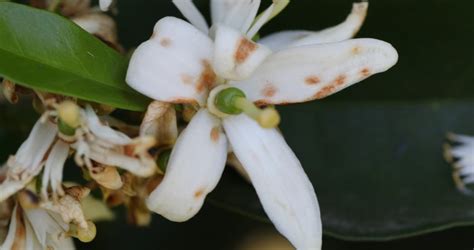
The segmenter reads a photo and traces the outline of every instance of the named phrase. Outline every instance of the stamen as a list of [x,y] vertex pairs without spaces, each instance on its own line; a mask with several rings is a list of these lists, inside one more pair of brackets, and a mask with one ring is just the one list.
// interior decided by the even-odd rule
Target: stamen
[[263,26],[280,13],[286,8],[290,1],[291,0],[273,0],[273,4],[263,12],[256,17],[254,23],[247,33],[247,37],[253,38]]
[[223,90],[218,93],[215,98],[214,101],[215,106],[222,112],[226,114],[235,115],[242,113],[244,113],[250,117],[258,122],[262,127],[267,128],[272,128],[277,127],[280,121],[280,117],[277,111],[272,107],[268,107],[264,109],[260,109],[252,102],[248,100],[243,92],[239,89],[232,87]]

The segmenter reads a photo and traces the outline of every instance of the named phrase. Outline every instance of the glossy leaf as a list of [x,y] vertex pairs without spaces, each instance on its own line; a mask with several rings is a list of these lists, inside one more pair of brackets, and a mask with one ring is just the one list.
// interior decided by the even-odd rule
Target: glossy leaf
[[2,2],[0,6],[0,75],[16,82],[21,85],[45,91],[72,96],[86,100],[107,104],[116,107],[133,110],[145,110],[148,99],[129,88],[124,81],[127,65],[127,59],[112,49],[68,20],[55,14],[17,4]]

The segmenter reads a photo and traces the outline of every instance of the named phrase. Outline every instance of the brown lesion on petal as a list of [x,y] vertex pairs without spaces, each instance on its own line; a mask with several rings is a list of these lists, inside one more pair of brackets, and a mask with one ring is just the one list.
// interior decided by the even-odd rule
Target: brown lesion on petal
[[324,87],[314,95],[314,98],[317,99],[321,99],[330,95],[335,92],[336,88],[334,85],[329,85]]
[[218,126],[211,128],[210,136],[211,140],[215,143],[217,143],[219,141],[220,135],[220,128]]
[[305,83],[308,85],[315,85],[321,82],[320,78],[317,76],[315,75],[311,75],[305,78]]
[[201,92],[206,90],[213,86],[216,81],[216,75],[213,70],[211,63],[207,60],[205,59],[201,61],[202,67],[203,65],[203,70],[196,85],[196,91]]
[[369,68],[363,68],[360,72],[360,73],[363,77],[367,77],[370,76],[371,72]]
[[241,38],[239,42],[236,50],[234,56],[236,63],[239,64],[243,63],[258,47],[259,46],[255,43],[245,38]]
[[357,45],[353,47],[351,51],[353,53],[351,54],[358,55],[362,50],[360,46]]
[[192,76],[188,74],[184,73],[180,75],[180,77],[181,81],[185,84],[189,84],[188,85],[192,84],[194,80],[193,76]]
[[271,83],[267,83],[263,89],[262,90],[262,95],[269,98],[269,97],[273,97],[276,93],[277,92],[277,88],[272,84]]
[[337,76],[334,81],[334,84],[337,85],[342,85],[346,83],[347,76],[343,74],[342,74],[338,76]]
[[172,40],[166,37],[164,37],[160,39],[160,45],[164,47],[168,47],[170,46],[172,42],[170,41]]
[[197,199],[201,198],[205,193],[205,188],[201,188],[199,189],[194,193],[194,197]]

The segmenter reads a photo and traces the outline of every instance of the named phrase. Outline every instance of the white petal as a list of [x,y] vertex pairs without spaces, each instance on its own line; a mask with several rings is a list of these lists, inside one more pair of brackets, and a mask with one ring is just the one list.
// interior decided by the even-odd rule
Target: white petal
[[140,45],[135,51],[130,62],[127,74],[127,83],[133,88],[143,94],[159,101],[177,103],[191,103],[196,102],[204,104],[208,86],[214,85],[215,75],[210,65],[213,55],[213,43],[210,38],[195,28],[190,24],[177,18],[169,17],[165,17],[156,24],[154,30],[154,34],[151,39]]
[[191,23],[197,28],[206,34],[208,34],[209,30],[209,27],[204,17],[203,16],[191,0],[173,0],[174,5],[178,8],[183,15]]
[[8,162],[8,166],[13,172],[18,173],[22,171],[26,171],[32,174],[37,174],[40,170],[41,164],[47,152],[54,140],[56,136],[58,127],[47,121],[45,122],[38,120],[32,130],[28,138],[21,146],[14,157]]
[[336,26],[325,29],[317,32],[307,31],[284,31],[269,35],[258,41],[273,50],[280,50],[285,48],[316,44],[338,42],[352,38],[360,29],[365,19],[367,12],[368,2],[361,2],[359,3],[354,3],[352,10],[344,22]]
[[32,175],[26,178],[21,178],[20,180],[16,180],[12,178],[8,178],[1,183],[0,186],[0,202],[2,202],[17,192],[22,189],[32,180],[34,176]]
[[108,11],[113,2],[113,0],[99,0],[99,5],[101,10],[104,11]]
[[60,223],[54,219],[43,209],[28,209],[24,211],[25,216],[29,222],[40,244],[46,249],[46,246],[51,245],[50,238],[58,237],[65,231],[64,227],[67,227],[67,224]]
[[179,222],[188,220],[196,214],[201,208],[207,194],[213,190],[217,184],[222,174],[225,164],[227,153],[227,141],[221,130],[220,121],[209,113],[206,109],[201,109],[193,118],[188,126],[180,135],[172,151],[163,181],[159,185],[150,195],[146,202],[149,209],[165,217],[170,220]]
[[213,65],[216,73],[223,78],[233,80],[242,80],[247,78],[252,74],[271,52],[270,50],[263,46],[261,46],[248,39],[237,31],[226,26],[218,25],[216,29],[215,46]]
[[263,206],[265,211],[276,227],[297,249],[321,249],[322,232],[319,207],[314,190],[300,163],[279,132],[275,129],[264,129],[245,115],[226,117],[223,122],[226,133],[236,155],[247,172]]
[[7,236],[4,241],[0,247],[0,250],[9,250],[14,249],[15,246],[17,248],[22,250],[25,239],[25,237],[24,233],[20,233],[25,229],[21,228],[25,226],[23,224],[21,221],[21,210],[18,209],[18,205],[15,205],[11,216],[10,223]]
[[249,99],[260,104],[275,104],[303,102],[322,98],[341,90],[374,74],[386,71],[396,63],[398,59],[397,51],[388,43],[373,39],[354,39],[336,43],[297,47],[280,51],[269,56],[250,78],[240,82],[231,82],[237,87],[243,90]]
[[60,140],[58,140],[53,147],[51,151],[45,164],[44,172],[43,173],[42,186],[41,190],[43,197],[48,198],[48,186],[50,185],[54,195],[63,195],[64,193],[62,186],[63,168],[69,154],[69,145],[65,143]]
[[252,24],[257,14],[260,4],[261,0],[211,0],[211,13],[212,17],[213,25],[219,24],[231,27],[239,31],[244,35],[248,30]]
[[91,106],[88,105],[83,113],[83,117],[85,118],[87,126],[91,131],[94,135],[96,137],[101,140],[105,141],[111,144],[124,145],[130,143],[131,139],[126,135],[107,126],[102,124],[97,115],[94,111]]
[[108,148],[105,148],[99,145],[92,143],[90,145],[89,158],[95,161],[104,165],[113,166],[119,167],[132,173],[140,177],[148,177],[152,175],[157,171],[157,167],[151,156],[147,159],[148,158],[143,158],[132,156],[127,155],[123,152]]

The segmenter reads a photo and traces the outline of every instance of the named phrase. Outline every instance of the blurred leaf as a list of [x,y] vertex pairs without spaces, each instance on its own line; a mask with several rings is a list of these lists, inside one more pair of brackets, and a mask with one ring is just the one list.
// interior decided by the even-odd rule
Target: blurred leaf
[[[445,133],[452,130],[462,133],[474,134],[474,102],[463,101],[417,102],[327,102],[282,107],[283,124],[282,129],[289,144],[301,161],[315,188],[321,208],[324,233],[349,240],[384,240],[410,236],[455,226],[474,224],[474,197],[464,195],[455,188],[451,175],[451,167],[442,159],[442,146]],[[212,196],[212,203],[261,220],[266,219],[254,190],[238,176],[228,173]]]
[[127,65],[127,59],[112,49],[68,20],[55,14],[17,4],[2,2],[0,6],[0,58],[0,75],[28,87],[60,94],[77,97],[82,99],[106,104],[116,107],[132,110],[145,110],[148,99],[129,88],[124,81]]

